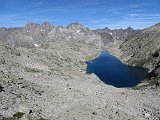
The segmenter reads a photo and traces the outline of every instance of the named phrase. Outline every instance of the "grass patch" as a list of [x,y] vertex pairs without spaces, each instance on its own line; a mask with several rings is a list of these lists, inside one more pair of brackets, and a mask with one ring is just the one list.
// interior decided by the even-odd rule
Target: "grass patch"
[[[0,115],[0,120],[19,120],[21,117],[21,119],[24,118],[23,120],[25,119],[26,120],[48,120],[43,118],[42,117],[38,119],[34,118],[32,117],[34,116],[28,115],[27,114],[20,112],[15,113],[12,117],[7,118]],[[26,115],[25,117],[23,116]]]
[[13,117],[20,118],[26,113],[18,112],[14,114]]

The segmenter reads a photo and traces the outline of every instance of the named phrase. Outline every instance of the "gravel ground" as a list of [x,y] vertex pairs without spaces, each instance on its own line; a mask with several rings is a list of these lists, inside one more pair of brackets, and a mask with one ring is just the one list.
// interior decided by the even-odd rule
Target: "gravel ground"
[[6,45],[1,44],[0,47],[1,54],[0,55],[0,115],[7,117],[11,116],[17,112],[21,112],[32,115],[37,119],[41,117],[51,120],[122,120],[160,120],[160,88],[152,86],[141,89],[123,88],[117,88],[107,85],[103,83],[93,74],[89,75],[85,73],[86,66],[84,62],[89,58],[102,50],[92,45],[87,45],[82,43],[60,42],[56,43],[48,43],[48,45],[41,46],[36,48],[29,49],[25,48],[19,48],[15,49],[11,48]]

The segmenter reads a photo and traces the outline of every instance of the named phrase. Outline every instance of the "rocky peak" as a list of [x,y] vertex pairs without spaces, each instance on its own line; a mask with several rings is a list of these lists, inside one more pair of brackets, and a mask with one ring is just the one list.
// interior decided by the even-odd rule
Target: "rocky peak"
[[58,26],[57,26],[55,30],[57,33],[57,35],[60,31],[61,34],[63,32],[64,34],[67,30],[64,26],[60,25]]
[[94,30],[97,32],[101,35],[104,40],[105,41],[109,39],[109,41],[120,40],[124,41],[125,40],[129,37],[140,32],[140,30],[134,30],[133,28],[129,27],[126,29],[121,29],[123,28],[110,30],[108,27],[104,27],[106,28]]
[[134,29],[130,27],[129,27],[126,29],[125,30],[129,31],[133,31]]
[[109,28],[107,27],[104,28],[105,30],[109,30]]
[[58,30],[64,30],[66,28],[64,26],[60,25],[55,29]]
[[24,30],[34,30],[40,27],[40,25],[35,23],[27,23],[24,28]]
[[55,27],[48,22],[45,22],[41,24],[40,28],[44,30],[47,30],[49,32]]
[[69,30],[81,30],[86,29],[82,24],[78,23],[72,23],[68,25],[67,28]]

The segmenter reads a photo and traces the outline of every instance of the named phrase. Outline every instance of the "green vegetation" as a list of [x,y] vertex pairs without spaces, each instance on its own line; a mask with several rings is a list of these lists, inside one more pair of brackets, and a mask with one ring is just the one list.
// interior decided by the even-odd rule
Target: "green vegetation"
[[12,117],[7,118],[3,117],[0,116],[0,120],[20,120],[18,119],[27,120],[48,120],[43,118],[42,117],[38,119],[33,118],[31,115],[27,115],[27,114],[20,112],[15,113]]
[[0,118],[0,120],[19,120],[19,118],[20,118],[26,113],[18,112],[14,114],[13,117],[5,118],[4,117]]
[[20,118],[26,113],[18,112],[12,116],[16,118]]

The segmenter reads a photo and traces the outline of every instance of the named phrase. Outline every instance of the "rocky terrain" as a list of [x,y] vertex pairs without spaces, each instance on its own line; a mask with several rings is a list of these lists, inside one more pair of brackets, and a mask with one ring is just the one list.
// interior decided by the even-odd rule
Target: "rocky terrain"
[[6,37],[12,33],[14,31],[19,29],[21,28],[6,28],[2,27],[4,28],[0,28],[0,41],[4,42],[8,42],[7,41]]
[[123,28],[119,29],[114,29],[112,30],[107,27],[103,29],[99,29],[93,30],[98,33],[99,33],[102,38],[107,45],[109,42],[120,41],[124,41],[129,37],[131,37],[135,35],[136,34],[140,33],[142,31],[140,30],[134,30],[133,28],[129,27],[126,29],[121,29]]
[[123,54],[122,55],[120,58],[126,63],[131,65],[138,66],[142,66],[146,67],[150,69],[151,73],[149,76],[149,78],[153,78],[157,80],[159,80],[160,70],[160,55],[159,57],[160,51],[160,23],[155,24],[155,25],[145,29],[140,33],[132,37],[127,40],[121,45],[119,49],[120,49]]
[[[135,45],[133,44],[136,39],[126,40],[122,45],[122,41],[116,41],[106,44],[105,45],[104,40],[99,33],[92,31],[78,23],[71,24],[66,27],[61,26],[55,27],[46,22],[42,25],[36,24],[28,24],[23,28],[19,28],[10,32],[3,38],[3,42],[0,43],[0,115],[0,119],[5,120],[12,119],[23,120],[30,119],[41,120],[45,119],[54,120],[106,120],[129,120],[127,119],[136,120],[160,120],[160,87],[154,85],[140,89],[124,88],[117,88],[103,83],[93,74],[86,74],[86,66],[85,61],[93,58],[97,56],[101,50],[107,50],[128,64],[137,63],[133,62],[131,58],[125,58],[132,52],[128,46]],[[158,25],[152,27],[144,30],[140,33],[136,34],[135,38],[141,34],[150,33],[151,29],[157,33]],[[153,59],[158,62],[159,54],[154,46]],[[139,66],[150,66],[146,63]],[[153,45],[158,45],[157,43],[151,43]],[[139,55],[136,53],[135,57]],[[154,40],[157,42],[159,39]],[[136,47],[135,50],[139,50]]]
[[[55,27],[49,23],[48,22],[44,22],[43,24],[30,23],[26,24],[23,28],[15,29],[10,32],[8,31],[6,31],[7,35],[4,36],[2,40],[1,38],[0,41],[6,41],[10,46],[15,47],[25,47],[27,48],[39,46],[41,44],[47,42],[45,43],[52,41],[52,42],[59,41],[65,41],[74,40],[79,41],[90,44],[93,44],[100,47],[102,46],[101,37],[98,33],[92,31],[82,25],[78,23],[73,23],[69,25],[66,27],[61,26]],[[0,34],[3,34],[3,32],[0,31]]]

